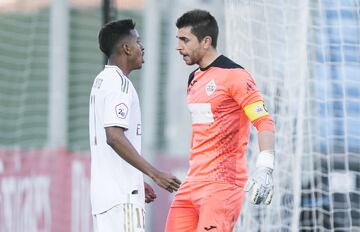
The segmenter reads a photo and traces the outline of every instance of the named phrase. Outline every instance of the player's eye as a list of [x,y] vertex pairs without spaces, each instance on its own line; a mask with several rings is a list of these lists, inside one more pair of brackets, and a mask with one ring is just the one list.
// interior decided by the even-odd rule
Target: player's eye
[[185,43],[189,42],[190,40],[188,38],[184,37],[179,37],[179,40]]

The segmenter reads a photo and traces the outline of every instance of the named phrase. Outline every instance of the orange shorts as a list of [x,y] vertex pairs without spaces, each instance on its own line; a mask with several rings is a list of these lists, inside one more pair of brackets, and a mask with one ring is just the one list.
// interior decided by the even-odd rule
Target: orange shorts
[[216,232],[231,232],[237,221],[245,196],[243,189],[237,186],[225,183],[215,182],[191,182],[185,181],[181,186],[175,197],[170,208],[167,219],[165,230],[165,232],[201,232],[205,231]]

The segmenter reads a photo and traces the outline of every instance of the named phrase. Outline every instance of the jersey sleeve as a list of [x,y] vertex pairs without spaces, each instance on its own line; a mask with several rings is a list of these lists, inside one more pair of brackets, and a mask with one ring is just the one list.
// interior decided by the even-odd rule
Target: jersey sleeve
[[275,131],[273,121],[269,115],[264,103],[263,97],[258,89],[254,80],[249,73],[244,70],[240,70],[232,71],[227,79],[227,88],[228,86],[230,96],[235,100],[244,112],[247,117],[259,131]]
[[106,94],[104,101],[104,127],[118,126],[123,128],[128,129],[129,125],[129,119],[131,115],[131,109],[132,97],[131,93],[128,89],[128,87],[122,88],[119,84],[119,88],[114,88]]
[[243,109],[251,104],[259,101],[263,101],[263,99],[256,85],[254,80],[249,73],[241,69],[237,69],[233,71],[230,71],[226,80],[227,80],[226,84],[229,91],[230,96],[237,102],[239,106]]
[[269,115],[267,115],[262,117],[261,117],[257,119],[252,122],[254,126],[259,132],[264,131],[270,131],[275,133],[275,127],[274,123],[272,119]]

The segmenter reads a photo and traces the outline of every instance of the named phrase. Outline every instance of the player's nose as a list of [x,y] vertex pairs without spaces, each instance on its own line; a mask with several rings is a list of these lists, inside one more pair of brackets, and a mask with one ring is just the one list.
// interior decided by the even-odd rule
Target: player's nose
[[176,50],[179,51],[183,50],[183,48],[180,43],[179,41],[176,46]]

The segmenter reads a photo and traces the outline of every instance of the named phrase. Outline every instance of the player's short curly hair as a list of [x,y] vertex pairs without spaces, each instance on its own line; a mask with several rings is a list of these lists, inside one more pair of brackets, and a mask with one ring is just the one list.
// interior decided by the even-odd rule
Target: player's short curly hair
[[196,9],[195,10],[189,11],[185,13],[180,17],[177,19],[176,24],[177,28],[179,29],[184,27],[191,26],[191,32],[197,37],[199,41],[205,37],[206,36],[210,36],[212,39],[212,45],[215,49],[217,45],[218,31],[219,31],[217,22],[215,18],[207,11]]
[[108,57],[110,57],[113,52],[114,48],[120,40],[129,35],[130,35],[130,31],[134,29],[135,27],[135,21],[134,23],[132,19],[123,19],[125,20],[121,20],[110,22],[104,25],[101,29],[98,36],[99,47],[102,52]]

